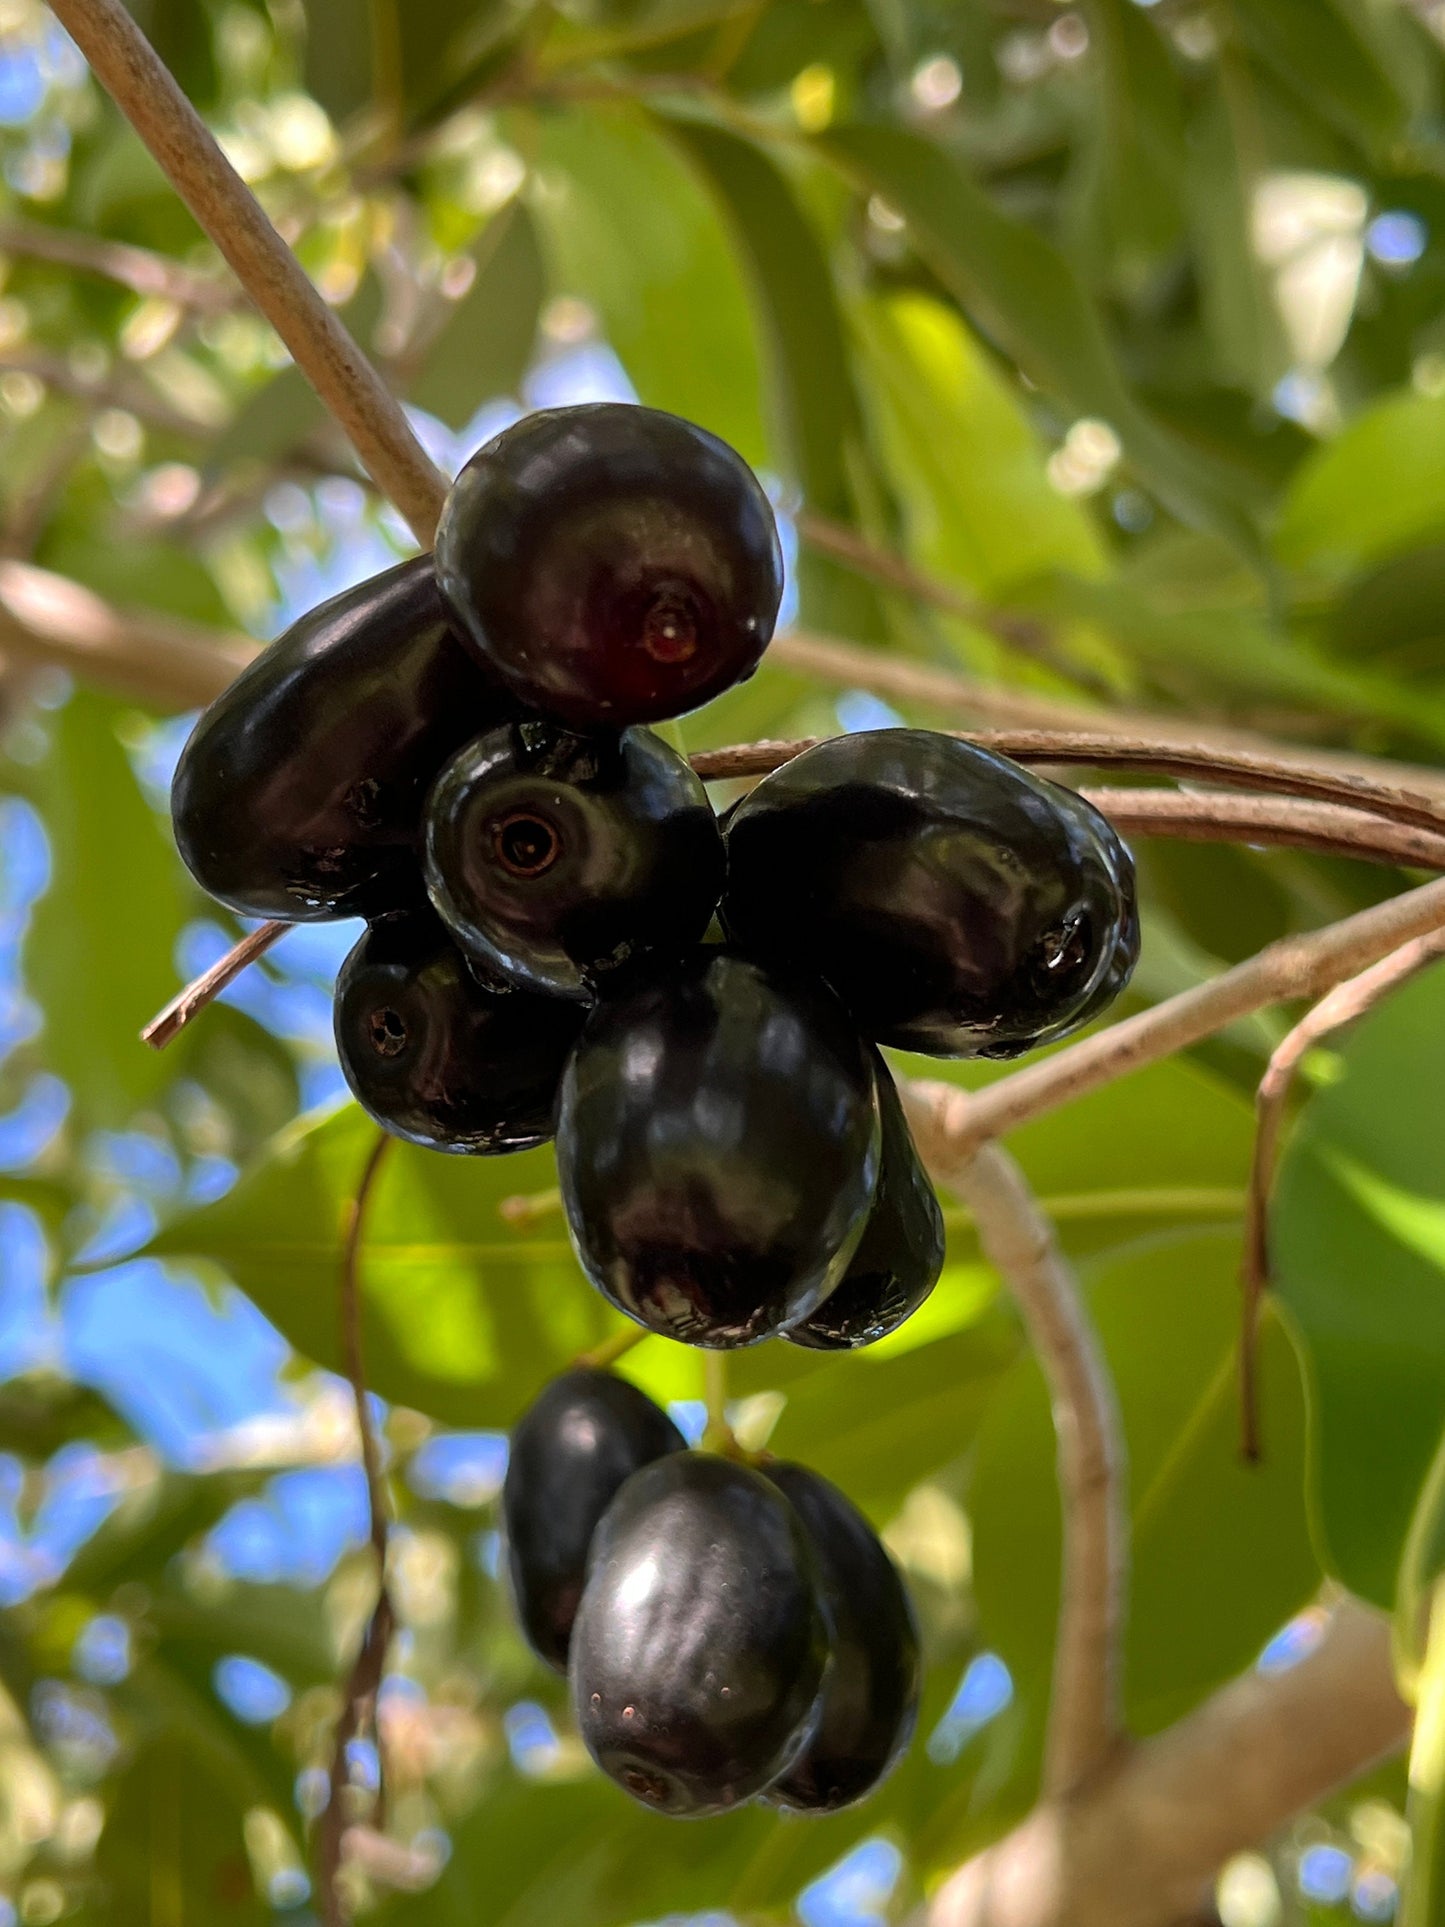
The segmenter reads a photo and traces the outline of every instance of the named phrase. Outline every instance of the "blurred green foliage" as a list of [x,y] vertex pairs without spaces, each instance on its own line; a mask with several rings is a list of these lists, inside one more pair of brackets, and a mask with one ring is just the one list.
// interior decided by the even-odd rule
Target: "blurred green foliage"
[[[583,356],[738,445],[800,528],[797,625],[1039,697],[1144,708],[1440,764],[1445,751],[1445,9],[1427,0],[478,0],[135,0],[135,12],[325,293],[445,443],[495,403],[532,403]],[[219,1202],[167,1208],[148,1248],[180,1277],[241,1287],[295,1348],[291,1428],[230,1438],[211,1464],[168,1470],[111,1402],[35,1362],[0,1389],[0,1433],[31,1517],[53,1453],[80,1439],[102,1448],[120,1503],[66,1567],[0,1617],[0,1887],[33,1923],[260,1923],[305,1900],[297,1776],[325,1764],[337,1674],[368,1602],[359,1551],[317,1584],[260,1585],[223,1570],[207,1534],[281,1468],[333,1463],[351,1450],[342,1408],[309,1366],[335,1367],[338,1241],[371,1132],[352,1107],[295,1116],[316,1051],[217,1007],[160,1059],[134,1033],[177,984],[177,939],[201,915],[144,775],[158,714],[17,658],[4,660],[5,788],[40,813],[51,876],[24,938],[24,985],[40,1016],[0,1065],[5,1109],[49,1072],[70,1091],[68,1118],[0,1184],[41,1226],[54,1303],[96,1269],[87,1244],[122,1199],[100,1134],[126,1129],[190,1168],[223,1157],[244,1173]],[[682,1829],[638,1812],[584,1767],[555,1682],[528,1662],[479,1546],[495,1522],[488,1495],[430,1496],[405,1471],[446,1428],[503,1429],[553,1372],[614,1328],[568,1254],[548,1152],[478,1165],[396,1151],[382,1180],[365,1264],[365,1345],[397,1472],[399,1672],[418,1689],[389,1702],[390,1817],[356,1877],[368,1920],[617,1927],[696,1907],[783,1921],[803,1884],[878,1831],[904,1851],[896,1909],[1027,1806],[1035,1784],[1059,1563],[1052,1447],[1040,1378],[958,1212],[943,1286],[911,1326],[867,1355],[832,1358],[769,1344],[733,1362],[739,1423],[839,1480],[887,1533],[920,1598],[930,1667],[921,1739],[896,1779],[861,1811],[807,1826],[761,1812]],[[1128,1652],[1131,1717],[1157,1727],[1235,1671],[1332,1576],[1385,1605],[1445,1430],[1445,1067],[1437,970],[1316,1061],[1275,1211],[1282,1303],[1264,1333],[1265,1467],[1247,1472],[1235,1455],[1235,1271],[1254,1082],[1282,1020],[1273,1013],[1020,1132],[1016,1148],[1082,1271],[1121,1388],[1137,1549]],[[232,294],[187,213],[34,0],[12,0],[0,24],[0,546],[138,613],[260,633],[357,552],[381,562],[406,543],[269,330]],[[1194,982],[1277,936],[1354,910],[1408,879],[1295,852],[1143,845],[1147,941],[1135,1005]],[[689,746],[837,729],[840,688],[774,666],[683,728]],[[1008,1662],[1013,1704],[949,1755],[924,1745],[981,1650]],[[235,1653],[265,1662],[294,1695],[282,1715],[246,1726],[216,1698],[213,1667]],[[839,530],[946,582],[954,611],[840,561]],[[98,1613],[125,1623],[134,1653],[124,1679],[76,1679],[77,1642]],[[699,1396],[697,1356],[648,1340],[624,1367],[661,1398]],[[561,1738],[530,1775],[508,1757],[505,1716],[524,1699],[549,1709]],[[131,286],[106,243],[148,249],[199,281],[188,293]],[[1394,1876],[1401,1850],[1377,1815],[1347,1838],[1358,1868]],[[1412,1598],[1435,1577],[1434,1538],[1416,1526]]]

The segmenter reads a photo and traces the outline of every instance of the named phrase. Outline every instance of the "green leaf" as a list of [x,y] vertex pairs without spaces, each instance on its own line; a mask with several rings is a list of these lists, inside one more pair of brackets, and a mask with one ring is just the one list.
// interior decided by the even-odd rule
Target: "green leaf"
[[[1128,1455],[1133,1569],[1129,1595],[1126,1691],[1131,1720],[1143,1731],[1158,1727],[1250,1661],[1277,1626],[1306,1600],[1319,1581],[1305,1511],[1305,1416],[1302,1384],[1291,1345],[1277,1319],[1266,1321],[1261,1360],[1266,1433],[1264,1465],[1250,1468],[1240,1459],[1237,1401],[1238,1235],[1195,1231],[1145,1242],[1092,1271],[1088,1301],[1117,1385]],[[1041,1712],[1050,1674],[1059,1585],[1059,1514],[1052,1429],[1042,1375],[1031,1357],[1020,1362],[1005,1380],[981,1430],[973,1495],[975,1587],[983,1634],[1013,1669],[1022,1694]]]
[[[577,1269],[559,1217],[549,1217],[534,1234],[510,1230],[497,1209],[506,1196],[547,1191],[556,1183],[550,1149],[503,1158],[450,1157],[398,1143],[392,1146],[372,1199],[361,1269],[364,1288],[363,1342],[369,1382],[380,1395],[458,1425],[505,1425],[576,1355],[617,1324]],[[302,1119],[278,1137],[227,1196],[162,1228],[147,1250],[155,1256],[207,1261],[228,1273],[306,1357],[340,1370],[337,1295],[344,1214],[377,1131],[356,1106]]]
[[[797,485],[809,510],[847,525],[859,521],[858,479],[866,467],[861,411],[835,285],[822,241],[779,168],[754,146],[725,130],[679,118],[668,124],[671,136],[687,154],[721,206],[750,287],[758,330],[765,346],[778,465]],[[803,620],[859,639],[885,633],[872,587],[806,548],[799,561]]]
[[1249,554],[1258,548],[1256,534],[1220,486],[1214,471],[1155,423],[1129,388],[1095,310],[1066,260],[1040,232],[1005,215],[949,155],[922,135],[887,125],[842,127],[817,138],[820,151],[903,214],[919,254],[974,323],[1033,380],[1082,416],[1101,417],[1116,430],[1133,465],[1183,520],[1213,529]]
[[1445,535],[1445,398],[1411,393],[1388,396],[1374,403],[1303,463],[1282,502],[1274,536],[1274,552],[1287,567],[1314,570],[1333,580]]
[[[239,462],[276,463],[329,421],[327,411],[299,366],[289,363],[248,396],[232,420],[209,447],[207,472],[218,477]],[[347,327],[363,348],[368,348],[382,309],[382,290],[375,275],[367,273],[343,315]]]
[[192,900],[168,835],[143,796],[116,730],[119,707],[91,692],[79,691],[54,719],[52,745],[36,795],[50,844],[51,881],[35,912],[24,951],[28,982],[41,1003],[45,1025],[40,1047],[46,1064],[69,1085],[80,1120],[91,1126],[119,1126],[158,1091],[171,1073],[171,1065],[140,1042],[139,1029],[176,989],[174,950]]
[[1365,18],[1367,11],[1344,0],[1236,0],[1230,18],[1245,43],[1290,87],[1298,91],[1314,111],[1368,151],[1378,150],[1401,133],[1407,105],[1376,53]]
[[372,103],[373,86],[373,54],[380,36],[374,21],[394,0],[326,0],[326,4],[311,4],[305,8],[304,79],[306,89],[338,124]]
[[654,122],[632,109],[598,107],[545,115],[536,122],[538,190],[534,204],[555,288],[588,299],[644,403],[683,415],[718,434],[755,466],[767,466],[769,446],[762,415],[762,370],[746,292],[725,233],[709,197]]
[[1049,485],[1040,440],[1016,397],[957,313],[938,300],[912,293],[857,303],[854,313],[881,443],[908,528],[910,551],[920,563],[986,599],[1004,598],[1017,584],[1057,569],[1090,576],[1107,566],[1102,546],[1087,511]]
[[1184,222],[1183,200],[1189,172],[1181,89],[1167,44],[1146,13],[1130,0],[1092,0],[1083,9],[1102,77],[1096,122],[1086,153],[1082,196],[1084,233],[1094,271],[1127,300],[1144,294],[1178,243]]
[[423,368],[409,385],[409,399],[455,428],[463,426],[488,399],[517,393],[531,360],[546,277],[534,223],[525,208],[513,202],[496,215],[474,250],[478,263],[475,279],[427,350]]
[[1115,646],[1172,695],[1188,701],[1205,688],[1227,689],[1243,700],[1295,704],[1352,720],[1367,715],[1390,723],[1419,741],[1445,744],[1445,703],[1368,669],[1335,662],[1302,641],[1283,639],[1260,613],[1248,608],[1162,608],[1122,581],[1059,576],[1015,592],[1011,604],[1047,619],[1094,620]]
[[1301,1335],[1312,1382],[1312,1444],[1320,1528],[1330,1567],[1350,1589],[1387,1608],[1393,1602],[1401,1553],[1415,1505],[1445,1429],[1445,1172],[1438,1150],[1445,1129],[1445,973],[1436,967],[1399,991],[1355,1028],[1338,1052],[1339,1078],[1312,1094],[1282,1161],[1272,1215],[1272,1238],[1280,1295]]

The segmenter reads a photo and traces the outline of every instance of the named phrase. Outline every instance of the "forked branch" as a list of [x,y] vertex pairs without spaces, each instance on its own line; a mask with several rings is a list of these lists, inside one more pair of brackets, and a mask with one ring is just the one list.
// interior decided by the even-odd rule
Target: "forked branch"
[[1268,1225],[1269,1200],[1289,1098],[1300,1066],[1308,1053],[1333,1033],[1363,1017],[1385,997],[1432,962],[1445,956],[1445,928],[1411,940],[1366,970],[1335,986],[1291,1029],[1272,1054],[1256,1095],[1257,1128],[1247,1193],[1243,1251],[1241,1263],[1242,1305],[1240,1380],[1242,1448],[1246,1459],[1257,1460],[1261,1452],[1256,1368],[1260,1303],[1271,1277]]
[[973,1215],[984,1254],[1004,1279],[1016,1300],[1048,1385],[1056,1435],[1058,1478],[1063,1510],[1063,1564],[1043,1788],[1046,1798],[1071,1796],[1108,1764],[1123,1742],[1120,1688],[1128,1563],[1125,1448],[1112,1379],[1074,1276],[1016,1161],[998,1145],[986,1144],[949,1172],[948,1184]]

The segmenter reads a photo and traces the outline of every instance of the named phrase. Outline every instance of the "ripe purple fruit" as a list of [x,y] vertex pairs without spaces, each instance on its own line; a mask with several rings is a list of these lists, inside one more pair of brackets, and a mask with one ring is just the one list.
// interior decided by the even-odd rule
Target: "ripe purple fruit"
[[749,1344],[812,1313],[844,1273],[864,1227],[877,1182],[880,1130],[870,1060],[835,999],[821,986],[797,985],[726,951],[702,948],[670,974],[596,1007],[564,1077],[558,1132],[558,1169],[572,1240],[586,1275],[620,1310],[655,1331],[698,1346],[723,1348]]
[[664,1458],[633,1475],[619,1492],[594,1536],[590,1573],[573,1629],[570,1668],[573,1707],[582,1739],[601,1768],[640,1801],[665,1813],[693,1816],[722,1812],[755,1795],[786,1771],[809,1736],[827,1650],[813,1558],[801,1523],[779,1490],[756,1471],[718,1458],[690,1453]]
[[813,1813],[834,1812],[858,1802],[881,1782],[906,1748],[916,1723],[919,1689],[919,1642],[912,1606],[900,1576],[871,1526],[837,1487],[806,1466],[773,1463],[765,1473],[790,1502],[810,1541],[819,1577],[819,1595],[829,1635],[830,1663],[823,1680],[815,1730],[800,1757],[763,1796],[768,1803]]
[[620,1487],[633,1472],[667,1454],[685,1450],[685,1440],[667,1416],[636,1387],[608,1372],[578,1367],[552,1381],[514,1427],[501,1501],[513,1594],[522,1628],[533,1650],[557,1671],[565,1671],[573,1624],[582,1593],[590,1545],[597,1526]]
[[518,712],[518,705],[453,634],[429,557],[417,557],[313,609],[259,655],[202,715],[180,758],[171,790],[176,846],[190,871],[209,894],[241,914],[297,921],[380,914],[420,897],[417,875],[423,802],[439,768],[461,743]]
[[336,987],[333,1023],[343,1071],[354,1095],[373,1119],[390,1133],[430,1149],[492,1155],[530,1148],[551,1138],[560,1077],[582,1022],[577,1007],[527,993],[482,986],[428,907],[380,921],[371,926],[344,962]]
[[426,876],[431,899],[459,945],[488,972],[538,991],[584,1001],[611,975],[658,951],[681,951],[701,937],[714,913],[723,884],[724,844],[703,784],[683,758],[645,728],[580,736],[543,722],[504,726],[466,747],[446,766],[431,793],[427,809]]
[[1102,1011],[1125,984],[1138,954],[1133,862],[1109,822],[1081,797],[973,744],[923,730],[889,729],[840,737],[818,745],[764,779],[731,815],[727,831],[729,878],[721,913],[727,936],[747,953],[830,981],[864,1033],[878,1043],[940,1055],[1009,1057],[1066,1035]]
[[623,725],[680,716],[753,672],[772,634],[782,591],[781,551],[770,505],[747,465],[719,438],[670,414],[625,404],[599,403],[537,412],[509,428],[473,456],[451,487],[438,530],[435,558],[441,587],[459,623],[485,661],[520,701],[572,726]]

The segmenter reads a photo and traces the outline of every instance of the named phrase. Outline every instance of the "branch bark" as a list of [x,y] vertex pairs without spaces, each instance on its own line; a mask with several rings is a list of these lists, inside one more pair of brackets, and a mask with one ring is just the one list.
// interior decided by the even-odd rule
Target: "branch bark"
[[1290,1031],[1273,1052],[1256,1094],[1257,1127],[1247,1193],[1241,1275],[1243,1301],[1240,1364],[1242,1447],[1246,1459],[1257,1460],[1260,1453],[1256,1364],[1260,1303],[1271,1276],[1268,1236],[1268,1205],[1288,1101],[1300,1066],[1310,1050],[1336,1031],[1360,1019],[1403,983],[1445,954],[1445,928],[1411,940],[1363,972],[1333,987]]
[[122,613],[89,590],[64,577],[17,560],[0,560],[0,654],[21,663],[62,667],[99,686],[167,712],[202,706],[219,694],[254,655],[258,646],[246,638],[151,614],[137,618]]
[[942,1183],[950,1186],[977,1146],[1160,1058],[1166,1057],[1271,1004],[1317,996],[1402,945],[1445,926],[1445,880],[1434,881],[1320,930],[1286,938],[1215,978],[1081,1040],[973,1094],[929,1079],[911,1082],[904,1095],[921,1154]]
[[54,11],[262,314],[269,320],[332,415],[351,440],[364,467],[404,517],[423,547],[430,546],[447,485],[415,437],[401,408],[342,323],[327,306],[120,0],[54,0]]
[[837,686],[856,688],[963,720],[983,719],[1008,727],[1087,731],[1192,749],[1207,748],[1271,758],[1313,772],[1326,771],[1415,787],[1434,798],[1445,800],[1445,772],[1324,747],[1297,748],[1251,730],[1150,712],[1096,708],[976,681],[954,671],[832,637],[794,631],[773,640],[767,660]]
[[973,1214],[983,1252],[1012,1290],[1048,1384],[1057,1441],[1058,1480],[1063,1506],[1063,1571],[1043,1783],[1045,1797],[1070,1796],[1108,1765],[1122,1744],[1121,1675],[1128,1564],[1128,1522],[1125,1508],[1126,1452],[1111,1376],[1070,1267],[1015,1160],[997,1145],[983,1144],[967,1162],[950,1170],[948,1185]]
[[202,313],[218,313],[236,304],[236,290],[217,274],[196,271],[157,252],[83,232],[18,220],[0,221],[0,253],[25,257],[102,276],[143,296],[161,298]]
[[[976,745],[1027,765],[1113,767],[1155,772],[1217,788],[1244,788],[1342,804],[1437,833],[1445,833],[1445,795],[1437,796],[1425,786],[1387,780],[1367,771],[1336,771],[1274,744],[1266,752],[1217,748],[1203,742],[1177,743],[1151,729],[1136,737],[1106,730],[1002,729],[989,732],[951,732]],[[707,779],[766,774],[807,752],[822,738],[734,746],[694,757],[694,767]]]
[[927,1927],[1170,1927],[1197,1915],[1202,1893],[1230,1855],[1262,1841],[1294,1816],[1405,1744],[1411,1715],[1395,1689],[1387,1623],[1355,1600],[1341,1599],[1317,1650],[1287,1672],[1243,1674],[1170,1729],[1142,1743],[1072,1799],[1045,1801],[1008,1837],[964,1865],[942,1886],[927,1911]]

